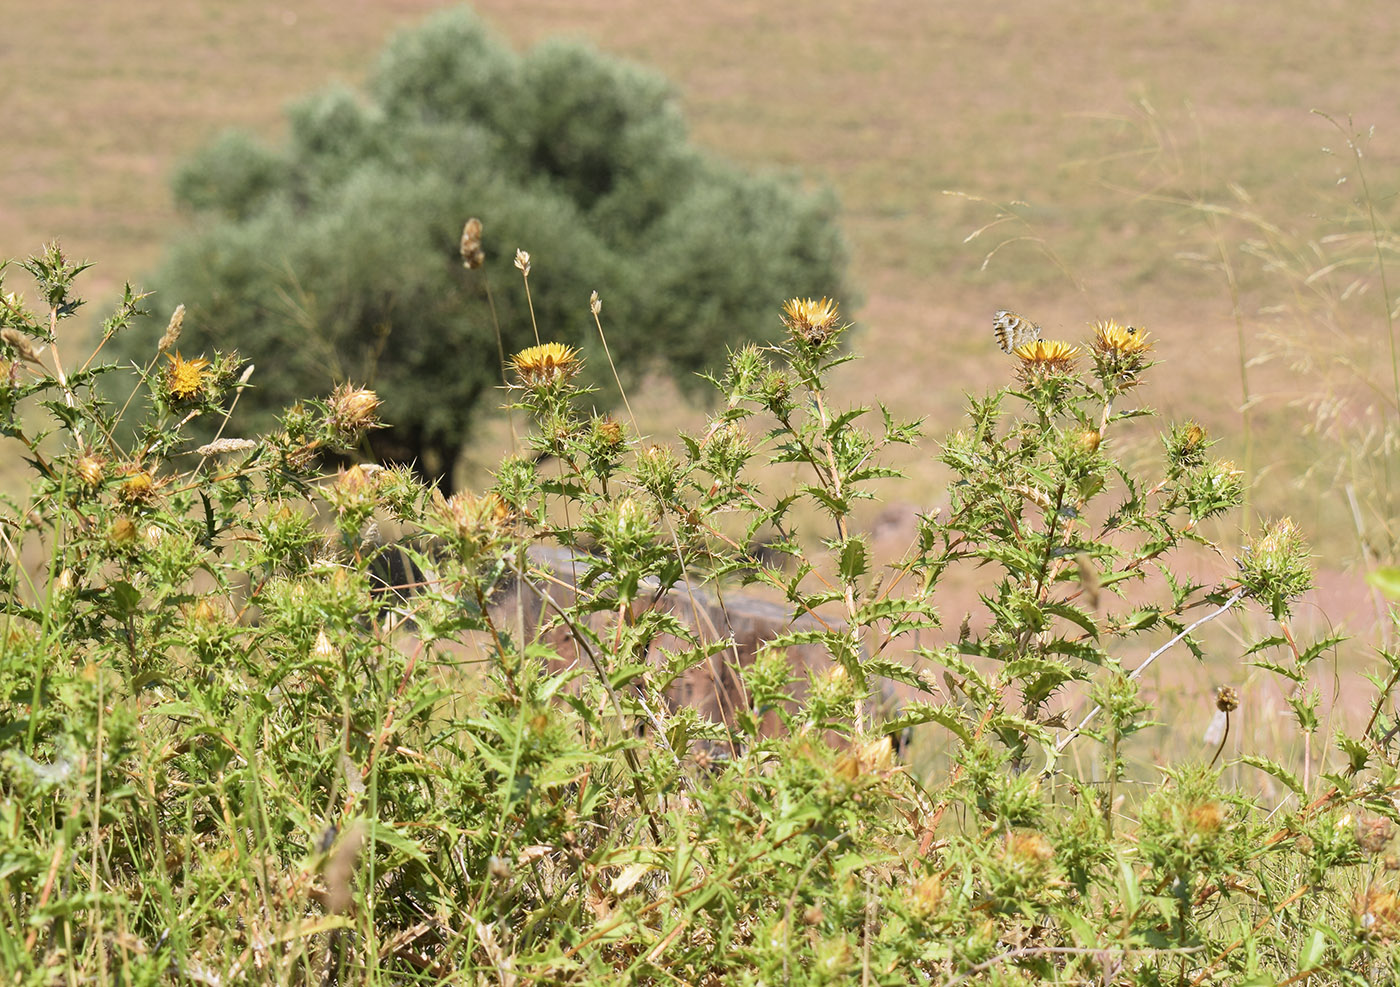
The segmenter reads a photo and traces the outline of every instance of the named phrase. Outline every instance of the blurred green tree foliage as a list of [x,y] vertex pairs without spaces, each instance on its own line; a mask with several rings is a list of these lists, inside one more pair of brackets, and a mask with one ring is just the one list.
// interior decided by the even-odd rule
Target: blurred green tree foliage
[[[610,378],[589,309],[590,291],[600,291],[609,346],[625,378],[661,366],[685,384],[743,340],[773,338],[782,328],[771,315],[782,298],[800,294],[851,296],[843,280],[845,254],[830,193],[807,193],[785,178],[748,176],[690,146],[673,90],[663,78],[575,43],[550,41],[520,56],[497,40],[469,9],[455,7],[391,41],[364,94],[332,87],[291,108],[287,141],[275,149],[243,133],[228,133],[194,155],[174,178],[175,196],[196,219],[193,231],[173,247],[157,283],[162,312],[182,302],[189,310],[181,348],[235,347],[258,366],[239,409],[243,427],[256,431],[296,397],[347,379],[377,389],[392,428],[374,435],[374,453],[387,461],[412,462],[434,479],[448,471],[476,413],[499,403],[493,392],[502,379],[495,325],[498,321],[506,355],[534,343],[535,335],[514,259],[517,247],[533,255],[529,286],[540,338],[582,346],[606,401]],[[472,215],[484,222],[485,265],[465,270],[458,251],[463,222]]]

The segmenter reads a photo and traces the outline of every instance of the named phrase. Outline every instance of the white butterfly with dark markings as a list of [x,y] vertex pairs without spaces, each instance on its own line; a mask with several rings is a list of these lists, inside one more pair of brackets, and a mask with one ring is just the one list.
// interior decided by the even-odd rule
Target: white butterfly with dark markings
[[1035,341],[1040,337],[1041,331],[1040,327],[1024,317],[1008,310],[1002,310],[995,313],[993,328],[997,343],[1003,352],[1009,354],[1021,346]]

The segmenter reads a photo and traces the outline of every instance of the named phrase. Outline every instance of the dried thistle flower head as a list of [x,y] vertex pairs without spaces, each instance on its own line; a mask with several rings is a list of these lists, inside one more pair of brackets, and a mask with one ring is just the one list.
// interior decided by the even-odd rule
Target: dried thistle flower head
[[600,297],[597,291],[593,290],[590,297],[590,311],[595,317],[599,315],[602,305]]
[[1038,865],[1046,863],[1054,857],[1054,849],[1048,838],[1038,831],[1016,831],[1007,834],[1005,848],[1007,857]]
[[558,384],[576,375],[583,367],[577,351],[560,343],[552,342],[527,348],[516,354],[511,361],[521,384],[528,387],[540,387]]
[[1187,813],[1187,824],[1196,832],[1207,835],[1216,833],[1223,827],[1229,817],[1226,808],[1220,801],[1210,800],[1193,805]]
[[460,253],[464,266],[468,269],[478,269],[484,264],[485,256],[481,241],[482,233],[482,224],[478,218],[473,217],[468,219],[464,227],[460,243]]
[[1285,516],[1267,526],[1265,532],[1256,544],[1256,550],[1261,553],[1270,553],[1291,554],[1302,544],[1302,534],[1300,528],[1291,518]]
[[1382,818],[1358,819],[1356,831],[1357,844],[1369,855],[1374,856],[1382,852],[1394,834],[1394,830],[1389,820]]
[[1313,582],[1310,550],[1298,526],[1287,516],[1266,526],[1264,532],[1253,545],[1248,546],[1240,562],[1240,576],[1242,585],[1251,595],[1268,600],[1273,613],[1280,618],[1289,612],[1290,602],[1311,588]]
[[209,360],[202,357],[191,360],[184,359],[178,351],[173,355],[166,354],[171,363],[166,369],[164,380],[164,387],[167,397],[177,403],[194,401],[202,396],[209,381],[208,369],[211,365]]
[[110,526],[108,530],[109,541],[116,548],[128,548],[134,545],[138,537],[137,525],[129,518],[125,517],[118,517]]
[[518,248],[515,256],[514,265],[528,278],[531,266],[530,256],[528,252]]
[[1360,926],[1367,938],[1383,940],[1393,940],[1400,931],[1400,898],[1395,893],[1372,886],[1358,902],[1357,915]]
[[74,468],[82,484],[89,489],[94,489],[101,483],[104,475],[106,462],[102,457],[89,453],[84,453],[78,457],[74,464]]
[[1174,476],[1186,471],[1204,466],[1207,460],[1206,451],[1210,445],[1206,431],[1199,425],[1189,420],[1185,425],[1173,425],[1168,435],[1163,437],[1169,465]]
[[797,341],[810,345],[818,345],[828,340],[839,331],[839,305],[834,301],[824,297],[819,300],[808,298],[793,298],[784,303],[782,319],[790,334]]
[[372,507],[377,487],[377,472],[368,471],[359,464],[354,464],[338,471],[336,479],[328,491],[328,498],[341,513]]
[[1217,710],[1228,713],[1238,709],[1240,702],[1239,693],[1234,687],[1222,686],[1216,690],[1215,702]]
[[333,393],[329,402],[328,425],[342,440],[355,441],[368,429],[383,427],[375,415],[381,402],[374,391],[346,383],[337,388]]
[[908,897],[911,910],[915,915],[926,919],[935,916],[944,898],[944,885],[941,875],[935,874],[921,877],[910,886]]
[[624,428],[622,424],[612,417],[608,416],[597,421],[595,428],[598,438],[609,447],[615,447],[623,441],[624,435]]
[[227,612],[210,598],[204,596],[191,608],[187,611],[187,615],[191,621],[208,626],[218,625],[227,621]]
[[1037,340],[1016,348],[1013,352],[1020,360],[1023,373],[1037,377],[1067,374],[1074,370],[1074,360],[1080,352],[1078,347],[1062,341],[1052,340]]
[[172,314],[166,329],[158,344],[158,352],[165,352],[176,344],[181,333],[186,309],[184,305],[180,303]]
[[511,507],[494,491],[481,497],[468,491],[459,491],[450,498],[444,498],[439,491],[433,490],[433,508],[438,517],[445,522],[458,550],[465,559],[470,559],[489,549],[494,542],[505,535],[512,518]]

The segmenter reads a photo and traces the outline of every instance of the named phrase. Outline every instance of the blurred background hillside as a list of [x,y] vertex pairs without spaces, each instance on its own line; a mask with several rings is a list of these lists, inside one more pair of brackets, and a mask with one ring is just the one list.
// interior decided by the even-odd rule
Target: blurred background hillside
[[[1381,4],[1184,2],[1150,4],[1005,2],[991,15],[974,2],[853,4],[784,0],[667,6],[628,0],[516,3],[482,0],[474,8],[518,49],[562,33],[660,71],[676,84],[695,142],[750,169],[785,169],[839,194],[857,289],[860,360],[840,378],[846,402],[884,401],[897,416],[926,416],[933,436],[957,425],[965,393],[1003,382],[1010,372],[990,337],[992,311],[1011,307],[1042,323],[1048,336],[1082,340],[1094,320],[1110,317],[1150,329],[1165,361],[1145,399],[1172,417],[1199,419],[1250,474],[1256,512],[1299,514],[1321,555],[1334,616],[1368,608],[1356,574],[1365,561],[1394,562],[1392,518],[1397,406],[1385,280],[1400,142],[1399,16]],[[358,88],[392,32],[414,25],[440,5],[416,0],[306,0],[268,5],[57,0],[41,5],[4,2],[0,65],[6,134],[0,162],[0,256],[21,257],[57,236],[71,255],[99,262],[87,284],[97,314],[123,278],[145,277],[184,222],[173,207],[167,178],[177,163],[231,125],[277,140],[286,103],[337,80]],[[677,401],[673,385],[659,378],[631,397],[645,431],[697,426],[704,412]],[[941,475],[925,450],[888,498],[924,508],[938,504]],[[480,478],[507,439],[503,424],[477,434],[462,469]],[[523,246],[548,265],[545,244],[487,244],[501,253]],[[180,299],[156,300],[163,313]]]

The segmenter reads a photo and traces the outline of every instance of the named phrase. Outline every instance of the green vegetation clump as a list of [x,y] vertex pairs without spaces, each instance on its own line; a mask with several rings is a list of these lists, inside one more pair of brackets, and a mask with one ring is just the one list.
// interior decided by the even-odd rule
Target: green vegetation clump
[[[716,378],[722,406],[702,435],[643,445],[631,427],[589,411],[580,351],[557,340],[522,349],[511,358],[511,396],[532,421],[528,452],[500,463],[492,490],[444,495],[404,469],[363,465],[321,474],[318,451],[356,446],[378,423],[378,394],[353,384],[294,403],[260,439],[191,439],[193,422],[220,422],[259,379],[232,355],[193,355],[177,319],[131,381],[150,417],[130,423],[97,395],[126,371],[63,347],[77,271],[55,247],[28,262],[45,309],[4,293],[0,318],[0,432],[24,446],[33,474],[27,496],[0,514],[0,968],[8,982],[447,984],[1369,984],[1400,974],[1400,913],[1393,842],[1397,769],[1385,707],[1400,674],[1400,656],[1385,651],[1371,722],[1335,737],[1340,757],[1316,772],[1309,744],[1225,751],[1237,690],[1218,693],[1224,730],[1215,759],[1152,765],[1147,744],[1155,712],[1140,677],[1155,662],[1192,660],[1202,628],[1248,605],[1278,630],[1250,644],[1243,660],[1284,687],[1297,739],[1319,732],[1314,665],[1336,641],[1304,642],[1287,621],[1292,598],[1309,582],[1301,533],[1291,522],[1270,524],[1228,578],[1202,583],[1177,566],[1188,544],[1211,550],[1200,524],[1237,513],[1242,483],[1195,424],[1167,429],[1161,463],[1136,469],[1116,453],[1121,439],[1148,425],[1134,388],[1152,370],[1146,334],[1103,323],[1088,348],[1040,340],[1008,357],[1016,382],[971,403],[967,422],[935,451],[956,474],[947,508],[923,517],[909,555],[879,571],[850,511],[884,477],[890,446],[922,442],[918,424],[830,404],[827,380],[850,355],[835,302],[794,298],[783,309],[778,342],[737,348]],[[732,601],[742,578],[805,618],[769,637],[740,671],[744,701],[721,717],[669,702],[678,680],[723,665],[736,644],[723,624],[700,629],[661,604],[701,582]],[[389,524],[424,576],[415,587],[382,584]],[[976,581],[981,605],[954,629],[938,611],[953,575]],[[789,564],[771,567],[742,549],[757,530],[774,531]],[[573,549],[571,582],[531,561],[537,546]],[[143,297],[129,287],[102,344],[138,317]],[[540,603],[533,620],[496,602],[512,586]],[[891,711],[870,699],[880,680],[899,682],[907,699]],[[814,647],[826,660],[799,674],[788,657]],[[916,769],[889,742],[912,730]]]
[[[785,179],[746,175],[690,146],[671,86],[655,75],[573,43],[547,42],[520,56],[501,45],[466,7],[441,13],[391,42],[364,94],[333,87],[292,108],[286,142],[275,149],[239,132],[222,136],[186,163],[174,179],[176,199],[197,220],[194,230],[174,247],[158,280],[160,295],[186,304],[191,346],[225,345],[229,339],[258,367],[258,387],[244,395],[239,410],[254,431],[306,392],[353,379],[371,384],[386,400],[390,427],[371,440],[381,460],[412,464],[432,480],[449,473],[475,413],[501,383],[503,356],[538,341],[539,330],[591,350],[598,342],[588,304],[591,291],[607,287],[609,341],[624,376],[665,368],[687,387],[731,347],[769,332],[767,315],[781,300],[780,285],[815,294],[843,292],[845,253],[830,194],[804,192]],[[503,290],[520,248],[536,257],[534,329],[519,294]],[[468,216],[481,221],[475,237],[462,236]],[[140,339],[121,351],[139,356]]]

